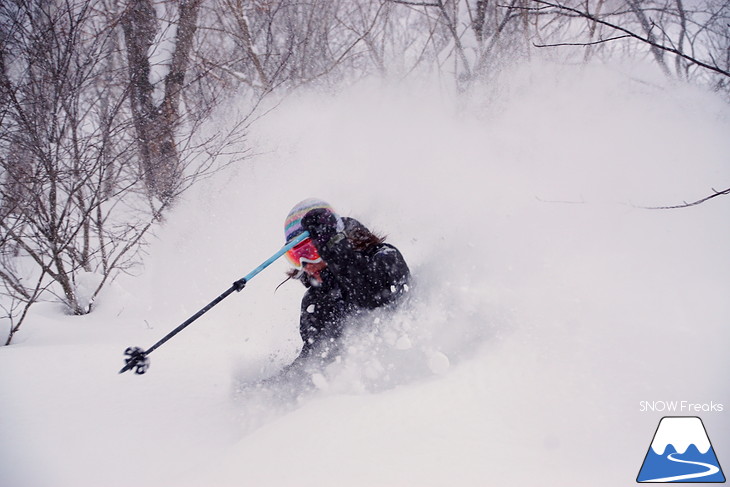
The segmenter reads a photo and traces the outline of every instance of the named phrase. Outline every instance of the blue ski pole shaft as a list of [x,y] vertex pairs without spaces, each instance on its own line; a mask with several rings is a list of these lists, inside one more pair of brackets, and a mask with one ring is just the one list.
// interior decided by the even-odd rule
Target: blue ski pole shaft
[[302,241],[309,237],[309,232],[306,231],[296,237],[286,245],[243,278],[235,283],[234,286],[241,282],[242,282],[241,288],[242,290],[246,283],[279,258]]
[[[235,291],[240,292],[250,280],[292,248],[310,236],[306,231],[296,237],[286,245],[248,274],[242,278],[234,282],[232,286],[168,334],[143,353],[144,358],[192,323]],[[131,359],[119,373],[129,370],[135,366],[137,362]]]

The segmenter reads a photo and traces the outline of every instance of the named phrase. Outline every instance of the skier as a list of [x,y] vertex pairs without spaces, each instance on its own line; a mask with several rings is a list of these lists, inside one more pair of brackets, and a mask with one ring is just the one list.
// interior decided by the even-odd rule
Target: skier
[[301,303],[300,322],[300,334],[303,341],[303,349],[295,361],[284,370],[285,374],[301,373],[304,365],[310,362],[320,366],[336,357],[339,341],[345,325],[350,319],[370,310],[391,308],[396,306],[408,291],[410,271],[399,250],[371,232],[356,219],[339,216],[327,202],[311,198],[298,203],[290,212],[285,223],[285,234],[287,242],[307,230],[311,236],[287,252],[287,258],[294,267],[289,276],[300,280],[307,288]]

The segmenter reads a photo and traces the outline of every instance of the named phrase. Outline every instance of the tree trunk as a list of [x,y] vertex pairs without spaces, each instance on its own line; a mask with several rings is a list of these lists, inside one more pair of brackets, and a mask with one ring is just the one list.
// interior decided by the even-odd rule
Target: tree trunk
[[[646,38],[652,43],[657,44],[656,38],[653,32],[653,23],[646,16],[644,11],[636,0],[628,0],[628,3],[631,9],[639,21],[646,34]],[[670,76],[671,74],[664,57],[664,52],[659,48],[654,45],[650,47],[651,52],[659,66],[666,75]]]
[[164,201],[172,200],[177,194],[183,175],[175,138],[176,130],[179,120],[179,105],[193,42],[201,0],[183,0],[179,7],[179,19],[174,50],[169,71],[165,79],[163,101],[159,107],[154,103],[153,94],[154,88],[150,79],[151,66],[148,54],[153,44],[157,30],[156,12],[151,0],[132,0],[128,6],[122,20],[122,25],[125,36],[130,83],[130,98],[141,160],[141,170],[150,194]]

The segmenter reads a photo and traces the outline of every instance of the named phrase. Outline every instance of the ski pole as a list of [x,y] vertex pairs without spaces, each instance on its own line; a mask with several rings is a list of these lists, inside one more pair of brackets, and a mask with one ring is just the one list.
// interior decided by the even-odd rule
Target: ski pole
[[244,277],[234,282],[232,286],[157,342],[146,351],[139,347],[129,347],[124,351],[125,359],[125,365],[119,372],[120,374],[135,367],[135,374],[144,374],[149,367],[149,362],[148,355],[158,348],[223,300],[235,291],[240,292],[250,280],[296,245],[309,237],[309,233],[305,231],[283,247],[268,259],[261,264]]

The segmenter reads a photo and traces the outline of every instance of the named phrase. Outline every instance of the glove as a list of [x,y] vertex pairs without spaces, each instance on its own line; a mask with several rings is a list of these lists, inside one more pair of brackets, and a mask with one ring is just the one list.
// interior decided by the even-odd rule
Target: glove
[[327,264],[330,274],[342,287],[354,295],[366,285],[363,281],[366,277],[362,270],[367,268],[366,258],[362,253],[354,251],[344,232],[337,232],[337,217],[331,212],[325,209],[317,208],[306,213],[301,222],[303,228],[308,231],[320,255]]
[[309,232],[310,236],[319,251],[327,247],[327,245],[337,233],[337,218],[332,212],[322,208],[318,208],[307,212],[301,221],[302,227]]

